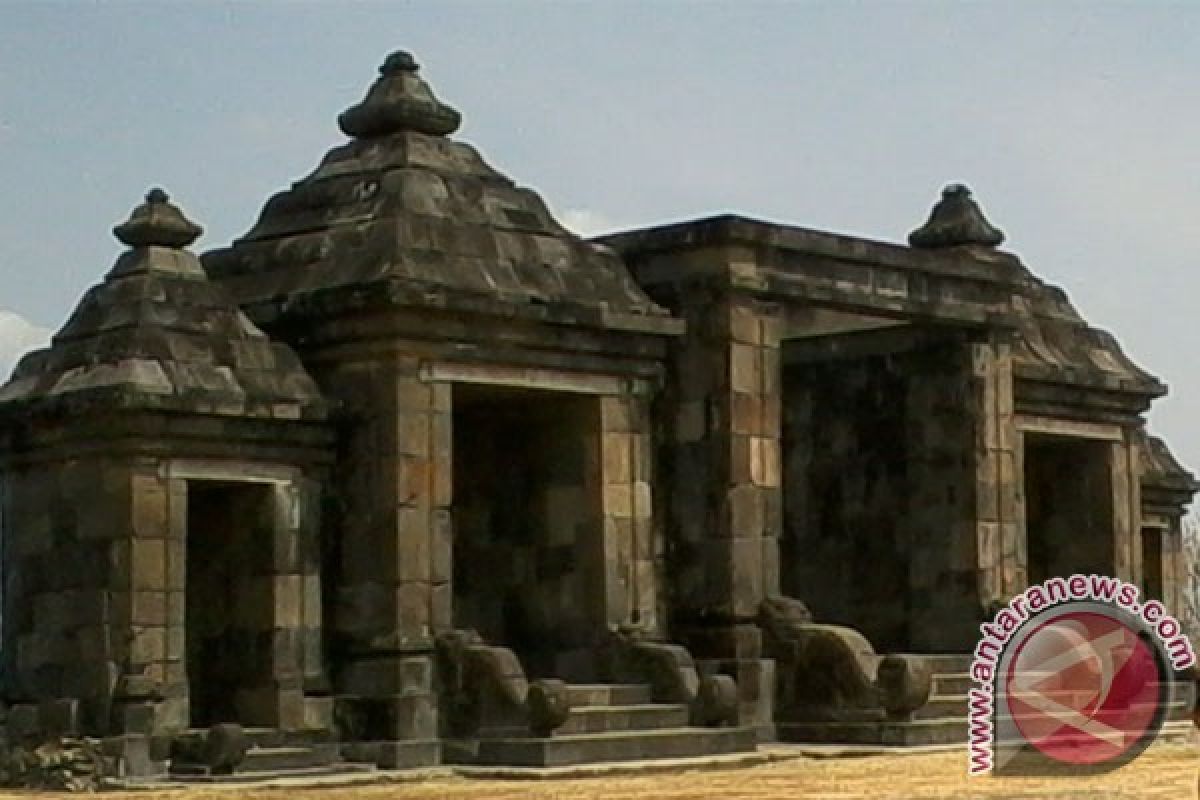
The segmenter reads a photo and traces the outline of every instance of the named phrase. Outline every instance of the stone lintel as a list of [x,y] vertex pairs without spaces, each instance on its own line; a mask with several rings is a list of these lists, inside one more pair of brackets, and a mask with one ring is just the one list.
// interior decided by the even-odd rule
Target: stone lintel
[[648,382],[604,375],[596,375],[543,369],[477,365],[444,362],[425,364],[420,371],[421,381],[436,383],[440,382],[463,383],[513,387],[596,395],[649,394],[653,388]]
[[1021,432],[1056,436],[1120,442],[1124,441],[1124,433],[1121,427],[1114,424],[1100,423],[1023,414],[1018,414],[1015,418],[1016,427]]

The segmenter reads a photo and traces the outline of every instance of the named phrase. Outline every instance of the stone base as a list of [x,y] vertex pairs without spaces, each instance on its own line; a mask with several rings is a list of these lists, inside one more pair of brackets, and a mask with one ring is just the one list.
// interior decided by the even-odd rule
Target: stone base
[[132,734],[104,738],[101,748],[105,755],[113,757],[117,760],[117,771],[116,778],[140,781],[153,781],[167,778],[169,762],[160,756],[165,755],[149,736]]
[[747,728],[683,728],[647,731],[624,731],[556,736],[545,738],[506,738],[446,741],[445,757],[446,763],[497,766],[534,767],[560,767],[596,763],[693,757],[754,751],[757,743],[755,729]]
[[342,756],[346,761],[372,764],[383,769],[406,769],[436,766],[442,763],[442,743],[438,740],[409,740],[407,741],[384,741],[344,743],[341,747]]
[[778,731],[780,740],[788,742],[900,746],[904,747],[965,743],[968,729],[966,717],[929,720],[916,720],[908,722],[817,722],[799,723],[779,722]]
[[738,689],[738,725],[754,727],[759,742],[776,741],[777,731],[775,725],[776,663],[773,659],[700,659],[695,662],[700,675],[725,674],[734,678]]

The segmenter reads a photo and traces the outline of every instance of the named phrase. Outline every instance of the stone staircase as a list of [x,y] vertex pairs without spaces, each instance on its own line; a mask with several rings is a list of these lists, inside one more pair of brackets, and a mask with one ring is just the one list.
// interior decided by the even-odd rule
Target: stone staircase
[[[901,721],[879,719],[781,725],[780,737],[790,741],[910,747],[966,743],[968,727],[968,693],[974,685],[970,675],[971,656],[966,654],[940,654],[925,656],[932,662],[933,670],[932,690],[928,702],[912,714],[911,720]],[[1178,682],[1172,685],[1172,698],[1159,739],[1171,741],[1187,740],[1193,729],[1192,712],[1195,702],[1195,690],[1190,682]]]
[[752,752],[756,745],[755,731],[750,728],[703,728],[689,726],[689,708],[685,705],[652,702],[651,686],[643,684],[579,684],[567,687],[572,710],[567,721],[549,737],[500,736],[446,742],[443,753],[447,763],[494,766],[531,767],[558,767],[607,762],[680,758]]
[[172,780],[183,782],[249,782],[288,777],[320,777],[374,771],[374,765],[343,762],[341,755],[341,747],[331,736],[311,733],[292,733],[266,728],[247,728],[245,733],[251,744],[242,761],[229,772],[216,773],[196,755],[203,752],[207,730],[193,729],[175,737],[169,774]]

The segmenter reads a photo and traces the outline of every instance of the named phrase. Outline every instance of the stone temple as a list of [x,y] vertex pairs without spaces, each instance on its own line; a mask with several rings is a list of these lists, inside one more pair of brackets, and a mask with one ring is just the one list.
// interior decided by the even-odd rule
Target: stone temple
[[431,92],[408,53],[392,54],[362,101],[337,118],[348,140],[329,151],[313,172],[267,201],[255,226],[233,243],[198,256],[188,249],[202,232],[158,189],[114,233],[127,248],[44,350],[27,355],[0,392],[3,540],[3,689],[10,740],[69,734],[97,737],[129,777],[456,764],[534,766],[746,752],[769,740],[911,744],[963,740],[967,659],[989,610],[1035,581],[1083,571],[1119,575],[1178,610],[1184,571],[1179,522],[1198,485],[1145,426],[1145,412],[1167,389],[1011,254],[964,186],[951,185],[905,246],[722,215],[584,240],[561,227],[538,195],[491,168],[472,146],[452,138],[461,115]]

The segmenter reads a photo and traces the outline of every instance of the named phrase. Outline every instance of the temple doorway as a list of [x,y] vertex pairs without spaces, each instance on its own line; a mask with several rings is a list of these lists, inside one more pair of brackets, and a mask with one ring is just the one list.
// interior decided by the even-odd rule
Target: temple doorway
[[1024,477],[1028,581],[1031,586],[1052,577],[1066,577],[1075,573],[1113,575],[1115,554],[1111,444],[1105,441],[1027,432],[1024,436]]
[[552,391],[458,384],[454,388],[454,627],[476,629],[489,643],[510,647],[518,654],[529,676],[587,679],[592,667],[591,649],[604,614],[604,561],[599,454],[599,400],[592,396]]
[[267,726],[276,724],[272,697],[263,696],[261,687],[270,686],[273,670],[272,640],[275,606],[271,577],[275,521],[274,488],[270,483],[187,481],[185,652],[192,728],[228,722]]

